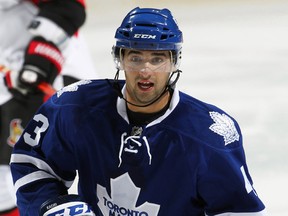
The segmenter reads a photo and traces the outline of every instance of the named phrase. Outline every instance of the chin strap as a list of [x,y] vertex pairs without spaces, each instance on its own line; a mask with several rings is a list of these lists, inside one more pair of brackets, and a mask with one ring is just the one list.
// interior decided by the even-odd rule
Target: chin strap
[[[127,103],[137,107],[146,107],[151,105],[160,99],[164,94],[175,86],[180,76],[180,74],[182,71],[178,69],[177,70],[172,72],[170,76],[164,89],[161,94],[152,101],[144,105],[138,105],[128,101],[125,97],[124,99],[124,95],[123,95],[121,90],[122,90],[120,85],[118,81],[119,77],[119,69],[117,69],[117,71],[115,75],[114,80],[112,85],[114,89],[117,93],[119,97],[125,101]],[[176,73],[176,78],[172,81],[171,82],[172,78]]]

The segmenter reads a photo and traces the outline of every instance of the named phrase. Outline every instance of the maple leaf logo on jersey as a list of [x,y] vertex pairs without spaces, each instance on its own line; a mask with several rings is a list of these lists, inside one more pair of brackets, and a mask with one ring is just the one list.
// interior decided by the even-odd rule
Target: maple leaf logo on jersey
[[209,128],[209,129],[218,134],[224,137],[225,146],[235,141],[239,141],[239,137],[240,137],[233,122],[231,118],[224,114],[221,114],[217,112],[209,112],[210,115],[214,122]]
[[136,208],[136,203],[141,189],[135,186],[128,173],[126,173],[116,178],[110,180],[111,188],[111,199],[107,192],[105,188],[98,184],[97,187],[97,195],[99,199],[98,205],[101,211],[104,216],[108,216],[112,215],[115,216],[134,215],[157,216],[160,206],[152,203],[146,202]]
[[92,82],[91,80],[82,80],[80,81],[79,81],[64,87],[57,92],[57,97],[59,97],[65,92],[73,92],[78,90],[79,86],[88,84]]

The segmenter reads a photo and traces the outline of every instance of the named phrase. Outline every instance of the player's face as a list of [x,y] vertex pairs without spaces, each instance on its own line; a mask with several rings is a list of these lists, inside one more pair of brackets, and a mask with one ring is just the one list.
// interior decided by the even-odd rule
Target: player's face
[[[151,102],[159,96],[163,91],[167,83],[169,76],[172,71],[173,67],[171,60],[171,55],[169,51],[149,51],[129,50],[125,50],[125,52],[122,61],[122,66],[125,72],[126,80],[127,100],[138,105],[143,105],[147,104]],[[158,102],[161,103],[161,98]]]

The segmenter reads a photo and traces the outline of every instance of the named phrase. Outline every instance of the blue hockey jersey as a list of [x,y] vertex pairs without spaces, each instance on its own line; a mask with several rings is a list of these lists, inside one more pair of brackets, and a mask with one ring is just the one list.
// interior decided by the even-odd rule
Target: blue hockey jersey
[[[37,215],[40,205],[48,199],[67,193],[67,189],[71,186],[77,170],[79,177],[78,191],[84,201],[90,204],[97,215],[112,216],[175,216],[218,215],[264,215],[264,206],[253,187],[252,180],[247,168],[240,129],[236,121],[226,113],[215,106],[204,103],[186,94],[175,89],[168,109],[165,114],[146,125],[131,125],[128,120],[125,101],[119,97],[108,80],[84,80],[66,87],[59,91],[43,105],[39,109],[26,128],[14,149],[11,159],[11,167],[17,193],[17,203],[22,215]],[[121,81],[124,95],[125,83]]]

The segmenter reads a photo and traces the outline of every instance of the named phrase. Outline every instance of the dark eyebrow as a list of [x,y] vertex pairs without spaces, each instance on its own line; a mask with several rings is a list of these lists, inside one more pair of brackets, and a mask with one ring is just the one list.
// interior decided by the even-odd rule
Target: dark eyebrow
[[152,55],[157,56],[162,56],[166,57],[166,55],[167,57],[166,52],[160,52],[162,53],[156,52],[154,53],[152,53]]
[[141,52],[139,51],[133,50],[129,50],[128,54],[127,52],[128,55],[133,54],[141,54]]
[[[162,56],[166,57],[167,56],[165,52],[160,52],[162,53],[158,52],[152,52],[151,55],[156,56]],[[142,54],[142,52],[141,51],[133,50],[129,50],[128,55],[133,54]]]

